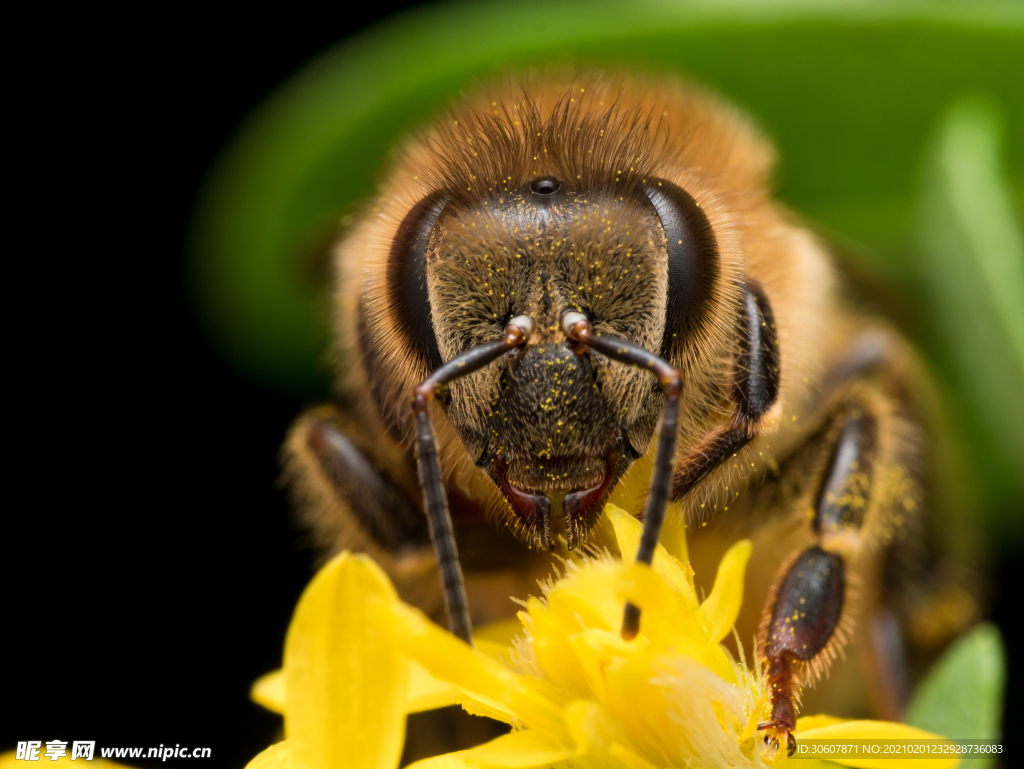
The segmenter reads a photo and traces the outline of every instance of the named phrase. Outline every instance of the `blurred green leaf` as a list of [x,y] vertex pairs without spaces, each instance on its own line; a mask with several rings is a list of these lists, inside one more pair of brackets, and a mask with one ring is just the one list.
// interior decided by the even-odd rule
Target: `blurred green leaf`
[[927,159],[920,212],[918,262],[919,281],[927,293],[936,337],[942,342],[933,344],[935,360],[948,381],[954,382],[960,431],[972,441],[988,498],[1020,496],[1024,491],[1024,388],[1024,241],[1014,215],[1013,191],[1004,175],[1000,157],[1002,126],[996,107],[986,99],[964,99],[955,103],[942,120]]
[[[1000,633],[994,625],[983,623],[952,645],[917,689],[907,711],[906,723],[955,740],[999,739],[1001,733],[1002,704],[1005,681],[1005,653]],[[976,759],[969,765],[981,769],[992,764],[991,760]]]
[[[782,159],[781,195],[790,205],[827,227],[864,243],[893,276],[904,275],[913,228],[915,189],[921,151],[930,127],[956,94],[982,91],[1000,104],[1010,126],[1024,126],[1024,7],[1014,3],[822,2],[711,2],[527,0],[513,4],[468,2],[439,5],[400,15],[343,43],[306,67],[254,112],[225,151],[198,203],[193,229],[191,275],[200,314],[211,340],[233,366],[266,385],[310,397],[327,393],[327,302],[314,268],[318,245],[330,240],[340,215],[357,210],[372,193],[390,147],[464,88],[511,67],[568,59],[590,67],[636,66],[684,71],[746,107],[778,142]],[[1012,182],[1024,190],[1024,152],[1009,157]]]

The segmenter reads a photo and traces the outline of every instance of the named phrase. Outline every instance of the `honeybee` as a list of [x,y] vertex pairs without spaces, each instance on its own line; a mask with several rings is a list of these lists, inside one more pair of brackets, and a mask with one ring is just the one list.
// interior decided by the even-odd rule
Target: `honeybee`
[[[506,80],[460,101],[447,116],[408,140],[373,201],[335,249],[334,324],[339,377],[337,402],[311,409],[296,421],[285,447],[288,475],[300,511],[327,551],[366,550],[388,570],[401,593],[469,640],[472,625],[514,614],[510,596],[530,594],[549,571],[553,554],[585,545],[598,529],[604,504],[612,498],[645,520],[638,560],[650,562],[664,521],[685,521],[692,561],[706,591],[724,548],[744,535],[755,541],[738,635],[760,662],[771,701],[762,729],[766,745],[793,750],[800,695],[851,640],[863,659],[837,666],[827,696],[842,696],[849,712],[897,717],[912,678],[931,655],[977,616],[977,601],[954,566],[966,548],[936,493],[934,399],[912,351],[891,327],[848,301],[827,245],[770,197],[773,149],[743,114],[706,92],[669,77],[578,76],[555,73]],[[622,635],[634,636],[643,620],[635,606],[625,606]]]

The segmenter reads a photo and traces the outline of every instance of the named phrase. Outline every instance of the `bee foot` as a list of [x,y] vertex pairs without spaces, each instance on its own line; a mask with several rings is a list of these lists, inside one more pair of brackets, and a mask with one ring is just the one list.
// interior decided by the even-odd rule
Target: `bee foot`
[[772,722],[758,723],[758,731],[762,734],[761,747],[761,755],[768,761],[774,761],[777,755],[781,744],[785,744],[787,756],[794,756],[796,749],[796,740],[792,731],[786,726]]

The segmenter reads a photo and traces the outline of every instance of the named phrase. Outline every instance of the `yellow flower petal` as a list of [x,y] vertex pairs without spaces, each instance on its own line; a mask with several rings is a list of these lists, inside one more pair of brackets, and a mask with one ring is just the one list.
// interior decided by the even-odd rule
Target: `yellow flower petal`
[[629,736],[630,748],[649,759],[665,756],[701,757],[706,766],[744,766],[743,756],[738,735],[746,725],[745,703],[740,691],[705,665],[692,658],[662,654],[652,650],[645,654],[637,654],[608,669],[608,694],[604,704],[623,733]]
[[252,701],[275,713],[284,714],[286,702],[286,693],[285,674],[283,668],[266,674],[255,681],[250,690],[250,697]]
[[480,647],[486,644],[499,644],[507,648],[511,646],[514,639],[523,632],[523,625],[517,616],[507,618],[473,628],[474,644]]
[[[407,696],[405,706],[405,713],[415,713],[448,706],[456,703],[461,692],[455,685],[440,681],[432,676],[420,665],[414,661],[408,660],[409,667]],[[250,696],[253,701],[273,712],[283,714],[285,709],[286,697],[285,675],[283,669],[266,674],[259,678],[252,686]],[[499,644],[490,644],[496,650],[507,652],[508,648]],[[482,645],[489,644],[485,640]]]
[[670,554],[687,570],[692,588],[692,579],[693,571],[689,564],[688,547],[686,535],[687,530],[685,509],[682,502],[676,502],[668,508],[659,540],[666,550]]
[[578,628],[568,624],[535,597],[528,600],[528,610],[531,621],[534,653],[538,662],[553,683],[564,690],[569,697],[587,697],[592,693],[590,683],[570,640]]
[[[857,721],[844,721],[802,731],[798,731],[797,741],[816,740],[940,740],[939,736],[917,728],[903,724],[883,721],[861,720]],[[897,757],[891,758],[866,758],[858,757],[850,758],[838,756],[830,760],[841,765],[863,769],[953,769],[960,765],[960,759],[954,756],[931,757],[922,759]]]
[[409,769],[531,769],[538,767],[548,767],[571,758],[557,743],[534,731],[516,731],[474,748],[423,760],[410,765]]
[[430,710],[455,704],[461,692],[457,687],[449,683],[439,680],[433,676],[420,664],[412,660],[408,660],[409,668],[407,698],[405,705],[405,712],[412,713]]
[[[687,562],[679,563],[662,544],[658,544],[652,563],[653,570],[664,579],[672,590],[682,596],[687,606],[695,611],[698,603],[693,583],[693,571]],[[625,563],[633,563],[642,532],[642,523],[621,509],[613,505],[606,505],[605,513],[613,525],[620,552]]]
[[511,647],[510,645],[484,639],[478,639],[474,632],[474,647],[482,653],[494,659],[504,662],[511,656]]
[[797,726],[797,733],[802,733],[808,730],[821,728],[822,727],[845,723],[852,720],[821,714],[815,715],[803,716],[798,719]]
[[31,762],[16,758],[16,751],[11,751],[0,753],[0,769],[26,769],[26,767],[63,767],[73,769],[84,767],[91,769],[130,769],[128,766],[100,757],[98,746],[95,750],[95,756],[92,760],[87,762],[83,759],[79,758],[72,761],[70,757],[72,746],[69,741],[66,755],[53,760],[45,757],[46,745],[44,741],[40,749],[38,762]]
[[[304,594],[288,634],[285,670],[263,676],[253,685],[252,698],[270,708],[285,708],[288,739],[254,758],[248,769],[324,769],[345,766],[395,769],[401,746],[405,713],[456,703],[469,712],[505,721],[518,730],[479,747],[418,762],[415,769],[538,769],[542,767],[618,767],[652,769],[666,764],[750,767],[763,765],[755,730],[766,696],[754,673],[728,656],[720,642],[734,624],[743,596],[743,578],[752,547],[746,540],[731,547],[721,562],[711,596],[698,607],[692,585],[692,573],[660,547],[653,566],[604,559],[575,559],[543,598],[530,598],[518,618],[478,629],[472,647],[451,636],[415,609],[400,603],[383,573],[364,558],[344,555],[324,568]],[[931,734],[899,724],[808,716],[798,721],[798,742],[827,739],[937,739]],[[824,769],[835,766],[952,769],[958,759],[841,758],[834,762],[778,756],[779,763],[802,769]],[[640,538],[640,523],[612,506],[605,521],[606,543],[614,536],[628,558]],[[623,605],[628,599],[643,610],[640,636],[627,642],[620,635]],[[526,641],[510,644],[521,633]]]
[[645,610],[641,623],[641,633],[651,640],[663,632],[673,637],[681,633],[697,634],[701,639],[706,637],[696,620],[695,611],[691,611],[680,594],[673,590],[662,576],[644,564],[628,565],[617,563],[594,563],[558,583],[548,591],[548,607],[565,622],[567,627],[610,630],[618,632],[621,627],[625,600],[630,600]]
[[514,725],[516,720],[511,710],[501,705],[495,706],[489,705],[460,691],[455,701],[465,712],[471,715],[489,718],[510,725]]
[[389,634],[381,632],[368,614],[372,603],[398,604],[394,590],[380,568],[366,556],[343,553],[330,562],[318,573],[301,597],[287,634],[284,657],[286,684],[285,730],[294,764],[302,769],[328,769],[357,766],[361,769],[394,769],[400,757],[404,738],[408,667]]
[[625,597],[642,610],[640,632],[653,641],[662,641],[676,643],[692,640],[707,646],[707,636],[697,619],[695,611],[691,611],[688,599],[674,590],[665,579],[652,568],[642,564],[635,563],[621,568],[620,579],[626,593]]
[[750,540],[741,540],[730,548],[720,562],[712,592],[699,608],[698,616],[702,625],[713,643],[719,643],[729,634],[734,625],[742,603],[745,570],[752,551],[752,544]]
[[658,769],[655,766],[619,744],[612,744],[609,750],[610,755],[620,760],[629,769]]
[[564,623],[566,628],[573,627],[575,632],[587,628],[601,628],[609,630],[621,624],[622,602],[621,586],[617,594],[609,594],[603,591],[612,590],[617,587],[615,577],[606,570],[592,570],[576,575],[573,580],[557,583],[548,591],[547,602],[549,609]]
[[436,679],[448,682],[463,690],[489,699],[500,700],[507,689],[515,685],[515,675],[497,660],[480,652],[436,625],[411,606],[397,603],[374,607],[374,620],[385,631],[389,633],[405,654],[419,663]]
[[293,769],[293,760],[288,741],[282,741],[269,747],[257,755],[246,765],[245,769]]
[[920,740],[929,739],[934,740],[943,739],[942,737],[918,728],[904,724],[894,722],[867,720],[843,720],[838,722],[800,732],[800,736],[806,739],[913,739]]
[[597,703],[584,700],[578,700],[571,703],[566,709],[566,720],[569,732],[574,746],[572,752],[574,757],[579,758],[588,752],[593,744],[601,740],[601,710]]
[[592,697],[602,701],[608,697],[606,675],[608,668],[619,659],[628,656],[649,645],[647,639],[642,636],[631,641],[623,640],[618,631],[613,631],[591,628],[576,634],[568,639],[583,671]]
[[435,678],[455,685],[487,708],[506,714],[506,722],[516,719],[533,728],[539,728],[549,734],[567,737],[561,709],[541,693],[538,687],[530,687],[528,677],[515,675],[500,662],[468,645],[431,622],[418,610],[397,602],[376,605],[373,613],[376,624],[388,633],[409,657],[417,661]]
[[[608,659],[600,654],[595,657],[580,646],[583,636],[599,644],[624,643],[623,652],[628,654],[639,643],[670,644],[674,652],[691,656],[711,668],[730,683],[735,682],[735,671],[727,655],[717,643],[710,643],[694,612],[690,611],[681,595],[669,587],[667,581],[652,568],[643,564],[595,563],[557,584],[548,592],[549,608],[563,621],[568,641],[574,645],[591,690],[600,697],[603,683],[595,677],[595,670],[602,675]],[[622,642],[619,636],[624,603],[627,599],[642,608],[640,638],[632,642]],[[541,663],[549,677],[558,678],[561,671],[551,670]],[[578,687],[569,696],[582,696]],[[527,602],[531,615],[534,604]]]

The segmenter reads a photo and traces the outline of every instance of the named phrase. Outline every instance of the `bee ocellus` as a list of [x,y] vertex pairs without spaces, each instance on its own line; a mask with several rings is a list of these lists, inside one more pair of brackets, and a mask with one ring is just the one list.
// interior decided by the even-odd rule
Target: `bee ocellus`
[[[685,517],[691,556],[707,590],[724,548],[745,535],[755,540],[738,637],[759,660],[770,699],[760,731],[767,746],[792,750],[801,696],[849,641],[859,656],[834,667],[829,689],[852,713],[896,717],[920,666],[978,614],[935,483],[933,398],[908,345],[885,323],[849,303],[827,246],[770,197],[774,152],[745,117],[716,98],[672,78],[553,75],[511,79],[467,98],[405,145],[375,197],[334,253],[338,401],[309,410],[296,422],[286,446],[287,470],[297,503],[326,550],[357,549],[370,553],[388,570],[401,594],[469,640],[472,624],[515,614],[510,597],[533,594],[553,555],[593,542],[606,502],[614,500],[645,521],[638,559],[650,563],[663,522]],[[626,639],[643,630],[643,615],[627,604],[621,631]]]

